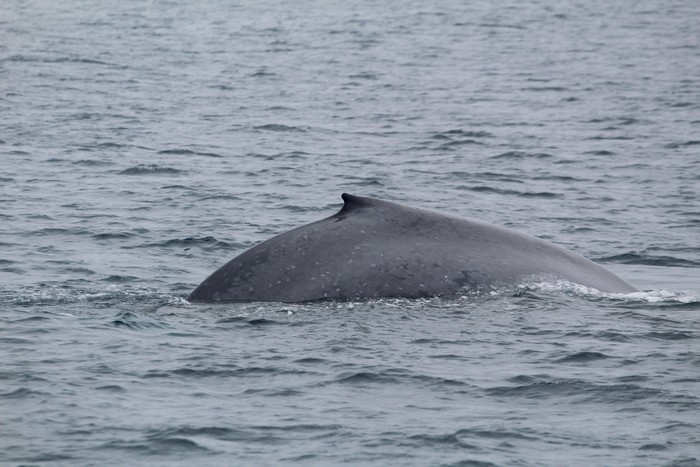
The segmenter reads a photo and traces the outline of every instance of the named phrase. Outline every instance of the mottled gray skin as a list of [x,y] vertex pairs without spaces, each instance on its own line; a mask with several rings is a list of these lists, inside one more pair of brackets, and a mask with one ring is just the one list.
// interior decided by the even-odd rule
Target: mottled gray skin
[[374,199],[343,194],[344,206],[337,214],[276,236],[248,250],[221,267],[200,284],[187,298],[191,301],[263,301],[300,302],[327,299],[350,300],[383,297],[402,297],[411,298],[452,295],[462,290],[492,285],[507,284],[535,275],[563,279],[607,292],[629,293],[638,290],[602,267],[579,255],[532,236],[476,220],[460,218]]

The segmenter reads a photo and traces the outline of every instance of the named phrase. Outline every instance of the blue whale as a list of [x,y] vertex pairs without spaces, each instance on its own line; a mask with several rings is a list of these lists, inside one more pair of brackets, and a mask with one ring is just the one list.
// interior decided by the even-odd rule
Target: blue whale
[[386,297],[412,298],[455,295],[465,290],[512,284],[528,278],[562,279],[609,293],[627,293],[637,291],[635,287],[597,264],[575,253],[533,236],[477,220],[467,219],[371,198],[342,194],[344,205],[339,212],[327,218],[288,231],[261,243],[231,260],[213,273],[191,292],[187,299],[192,302],[251,301],[300,302],[328,299],[353,300]]

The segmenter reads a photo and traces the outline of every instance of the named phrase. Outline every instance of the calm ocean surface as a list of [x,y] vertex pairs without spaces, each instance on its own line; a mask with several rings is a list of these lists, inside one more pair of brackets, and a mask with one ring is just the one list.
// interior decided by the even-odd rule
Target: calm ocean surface
[[[4,0],[0,9],[0,465],[9,465],[655,465],[700,466],[700,4],[697,0],[588,2],[522,1],[209,1]],[[246,249],[280,232],[336,213],[342,191],[484,220],[536,235],[594,259],[645,291],[629,295],[606,295],[571,284],[527,283],[457,299],[387,300],[353,303],[192,305],[183,298],[213,270]]]

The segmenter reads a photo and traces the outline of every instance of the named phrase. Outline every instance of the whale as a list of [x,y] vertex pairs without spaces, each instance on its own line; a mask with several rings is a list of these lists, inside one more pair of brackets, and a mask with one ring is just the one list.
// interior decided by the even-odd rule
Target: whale
[[537,237],[478,220],[450,215],[373,198],[344,194],[342,198],[344,203],[340,211],[324,219],[284,232],[253,247],[227,262],[208,277],[187,296],[189,302],[305,302],[323,300],[360,300],[382,298],[415,298],[456,296],[470,290],[492,290],[501,286],[515,285],[525,280],[563,280],[608,293],[631,293],[639,289],[585,257]]

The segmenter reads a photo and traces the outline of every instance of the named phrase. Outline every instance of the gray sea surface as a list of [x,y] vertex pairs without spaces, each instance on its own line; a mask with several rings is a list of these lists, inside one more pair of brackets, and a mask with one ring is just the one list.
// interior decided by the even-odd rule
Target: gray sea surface
[[[188,1],[4,0],[0,6],[0,465],[675,465],[700,466],[700,2],[695,0],[587,2],[523,1]],[[342,191],[487,221],[539,236],[599,262],[644,291],[626,295],[605,294],[570,283],[525,282],[457,298],[297,304],[263,303],[205,305],[187,303],[185,296],[212,271],[246,249],[274,235],[336,213]]]

